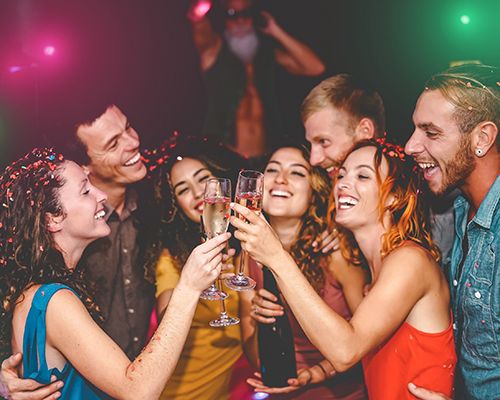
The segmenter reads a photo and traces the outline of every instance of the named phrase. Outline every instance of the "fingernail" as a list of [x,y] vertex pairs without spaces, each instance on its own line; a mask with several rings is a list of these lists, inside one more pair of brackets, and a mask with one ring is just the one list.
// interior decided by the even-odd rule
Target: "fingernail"
[[408,384],[408,387],[411,389],[415,389],[416,387],[416,385],[411,382]]
[[64,382],[60,381],[57,385],[57,388],[62,388],[64,386]]
[[57,379],[55,375],[52,375],[50,379],[50,381],[51,383],[56,381]]
[[55,397],[56,399],[60,397],[61,395],[61,393],[57,393],[54,395],[54,399]]

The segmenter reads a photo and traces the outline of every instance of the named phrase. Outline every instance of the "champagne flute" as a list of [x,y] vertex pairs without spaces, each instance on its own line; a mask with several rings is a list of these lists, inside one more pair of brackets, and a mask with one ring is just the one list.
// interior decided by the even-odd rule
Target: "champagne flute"
[[[203,214],[201,218],[201,222],[202,228],[207,238],[210,239],[218,235],[226,232],[228,228],[230,212],[231,190],[231,180],[224,178],[211,178],[207,180],[204,193],[204,201]],[[219,290],[214,282],[206,289],[201,293],[200,298],[207,300],[219,300],[227,298],[227,294],[221,290]]]
[[[235,317],[232,317],[227,314],[225,304],[225,299],[221,297],[220,301],[221,305],[221,312],[218,318],[209,322],[210,327],[225,327],[235,325],[239,323],[240,322],[239,318]],[[219,283],[220,289],[218,290],[222,290],[221,286],[221,280],[217,279],[218,285]]]
[[[263,175],[261,172],[250,170],[243,170],[239,173],[235,196],[235,202],[240,204],[257,213],[260,214],[262,206],[263,187],[264,185]],[[255,287],[256,283],[253,279],[245,275],[244,272],[248,263],[248,253],[243,250],[241,252],[241,258],[238,273],[234,276],[225,280],[225,284],[230,288],[237,291],[251,290]],[[244,219],[241,215],[240,218]]]

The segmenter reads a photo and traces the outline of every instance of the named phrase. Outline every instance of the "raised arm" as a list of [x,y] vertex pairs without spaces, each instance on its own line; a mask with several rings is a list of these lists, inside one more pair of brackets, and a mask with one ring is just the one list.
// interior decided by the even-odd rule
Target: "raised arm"
[[274,38],[281,46],[275,51],[276,61],[290,73],[295,75],[316,76],[321,75],[325,70],[325,66],[323,62],[313,50],[305,44],[292,36],[283,29],[276,21],[272,15],[267,12],[263,11],[261,15],[266,19],[267,23],[265,27],[261,28],[262,32]]
[[333,311],[312,288],[300,271],[291,257],[282,247],[276,235],[266,221],[244,207],[232,203],[232,208],[247,219],[247,223],[232,217],[231,222],[237,229],[234,236],[241,240],[242,246],[255,260],[268,266],[274,273],[281,290],[301,326],[311,341],[331,363],[336,371],[343,372],[359,361],[370,351],[381,343],[388,337],[403,323],[414,306],[424,294],[427,279],[423,273],[418,260],[396,257],[397,251],[386,258],[384,267],[371,291],[362,302],[349,322]]
[[123,352],[97,325],[89,315],[80,300],[71,291],[63,290],[55,294],[47,309],[47,343],[56,348],[89,381],[114,398],[123,399],[158,398],[172,373],[178,360],[188,332],[201,291],[209,285],[220,273],[222,262],[221,252],[230,234],[223,234],[195,248],[185,265],[178,286],[174,289],[164,316],[152,339],[138,357],[131,363]]

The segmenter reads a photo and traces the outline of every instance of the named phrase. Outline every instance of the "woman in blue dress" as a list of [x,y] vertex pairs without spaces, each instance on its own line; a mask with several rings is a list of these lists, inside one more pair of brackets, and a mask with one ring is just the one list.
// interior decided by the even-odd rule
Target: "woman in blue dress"
[[221,235],[195,248],[183,268],[179,283],[174,290],[165,315],[151,340],[135,360],[130,361],[120,348],[97,325],[99,312],[85,283],[84,272],[76,267],[86,246],[96,239],[110,234],[105,219],[105,207],[106,195],[90,184],[82,168],[49,149],[35,150],[10,165],[0,177],[0,314],[0,347],[3,357],[11,351],[23,353],[23,376],[48,384],[53,374],[65,383],[60,396],[64,399],[97,399],[110,397],[124,399],[153,399],[159,396],[173,371],[185,341],[200,294],[220,273],[222,262],[221,252],[230,234]]

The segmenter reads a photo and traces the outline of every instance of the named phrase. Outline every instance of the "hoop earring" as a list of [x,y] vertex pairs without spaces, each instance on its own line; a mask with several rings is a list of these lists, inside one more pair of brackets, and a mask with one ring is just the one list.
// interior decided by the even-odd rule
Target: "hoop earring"
[[475,155],[479,157],[482,157],[483,153],[483,150],[480,148],[476,148],[475,151]]

